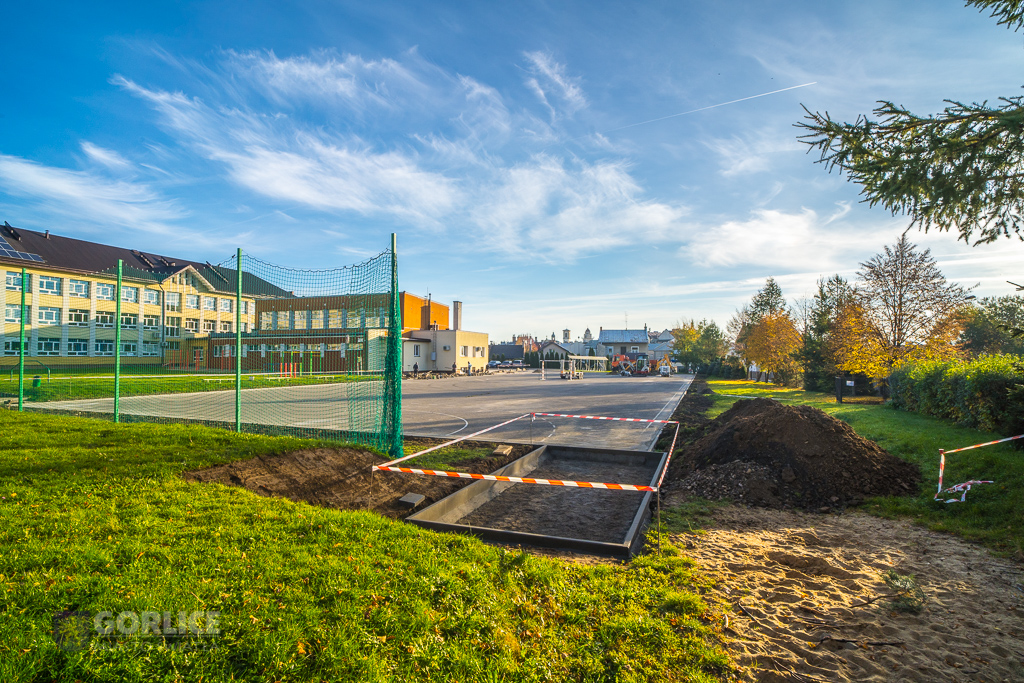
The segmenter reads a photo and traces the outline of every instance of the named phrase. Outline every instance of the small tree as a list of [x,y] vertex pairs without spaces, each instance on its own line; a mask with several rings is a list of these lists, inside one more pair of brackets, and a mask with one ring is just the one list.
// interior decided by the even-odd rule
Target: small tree
[[1013,331],[1024,327],[1024,297],[1019,296],[989,297],[982,299],[965,311],[964,320],[965,326],[959,341],[961,347],[969,356],[976,357],[983,354],[1024,354],[1024,338],[1014,335]]
[[766,382],[769,374],[774,374],[776,384],[788,384],[794,381],[797,375],[798,367],[795,356],[801,345],[801,337],[792,318],[786,313],[781,311],[766,314],[752,328],[747,338],[747,351],[749,358],[757,364],[761,370],[767,373]]
[[852,372],[860,372],[870,376],[883,387],[892,369],[904,360],[953,357],[957,351],[955,343],[963,328],[962,311],[967,302],[968,291],[954,283],[948,283],[938,268],[929,250],[919,252],[904,233],[896,244],[861,265],[858,287],[850,304],[840,310],[839,333],[833,346],[839,368]]
[[803,364],[804,376],[804,389],[816,391],[829,391],[832,387],[833,378],[839,370],[836,362],[832,338],[836,331],[839,314],[848,307],[853,300],[854,291],[845,279],[837,274],[827,279],[819,279],[817,290],[811,302],[807,325],[803,335],[803,346],[799,355]]

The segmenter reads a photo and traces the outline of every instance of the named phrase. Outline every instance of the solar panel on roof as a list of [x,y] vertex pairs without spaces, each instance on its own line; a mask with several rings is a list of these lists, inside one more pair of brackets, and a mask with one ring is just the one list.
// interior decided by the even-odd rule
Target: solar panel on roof
[[42,262],[43,260],[40,256],[31,253],[18,251],[9,246],[9,244],[4,241],[0,241],[0,257],[37,262]]

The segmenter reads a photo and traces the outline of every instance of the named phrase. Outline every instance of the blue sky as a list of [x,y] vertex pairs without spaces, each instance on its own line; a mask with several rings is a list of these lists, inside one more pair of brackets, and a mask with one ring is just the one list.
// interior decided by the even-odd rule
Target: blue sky
[[[712,318],[721,325],[772,275],[790,300],[813,293],[815,279],[837,272],[852,278],[858,264],[894,241],[909,221],[859,203],[858,188],[819,166],[796,139],[802,104],[848,121],[887,98],[921,113],[939,112],[944,98],[977,101],[1020,93],[1024,37],[953,0],[786,2],[468,2],[398,3],[394,2],[8,3],[0,12],[5,27],[0,80],[0,219],[17,226],[213,262],[229,257],[237,246],[264,260],[307,269],[350,264],[383,250],[398,232],[402,289],[465,303],[465,325],[499,339],[526,332],[544,336],[568,326],[577,338],[585,327],[666,327],[684,318]],[[1024,244],[1013,240],[971,248],[950,234],[912,232],[912,239],[933,252],[947,275],[983,295],[1010,293],[1006,279],[1018,281]],[[671,115],[813,82],[803,87],[679,116]]]

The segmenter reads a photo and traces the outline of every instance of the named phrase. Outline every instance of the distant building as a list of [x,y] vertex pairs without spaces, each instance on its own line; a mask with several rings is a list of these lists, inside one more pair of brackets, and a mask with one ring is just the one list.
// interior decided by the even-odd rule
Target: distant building
[[646,326],[642,329],[607,329],[601,328],[597,344],[597,354],[606,356],[617,355],[647,354],[649,349],[649,335]]
[[588,343],[594,341],[592,334],[589,328],[587,328],[584,333],[583,338],[584,343]]
[[[451,371],[454,365],[460,372],[469,366],[475,371],[485,368],[488,362],[490,346],[487,333],[462,330],[462,302],[455,301],[450,309],[446,306],[403,292],[401,302],[403,313],[403,340],[402,345],[403,371],[412,372],[415,366],[419,371]],[[449,326],[449,309],[451,313],[451,323]]]

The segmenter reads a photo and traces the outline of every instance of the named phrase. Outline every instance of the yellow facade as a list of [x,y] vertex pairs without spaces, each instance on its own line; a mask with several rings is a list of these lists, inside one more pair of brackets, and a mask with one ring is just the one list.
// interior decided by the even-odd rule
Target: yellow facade
[[[29,287],[26,293],[27,314],[25,324],[27,356],[46,363],[45,358],[52,358],[62,365],[91,365],[112,363],[114,354],[116,299],[116,277],[111,275],[71,273],[34,265],[27,268]],[[147,364],[165,363],[184,339],[207,336],[214,332],[235,332],[235,292],[220,291],[190,266],[161,280],[122,277],[121,328],[122,356]],[[4,274],[4,317],[0,337],[4,365],[9,365],[19,354],[21,290],[21,268],[10,263],[0,264]],[[254,329],[256,317],[253,297],[243,297],[242,332]]]

